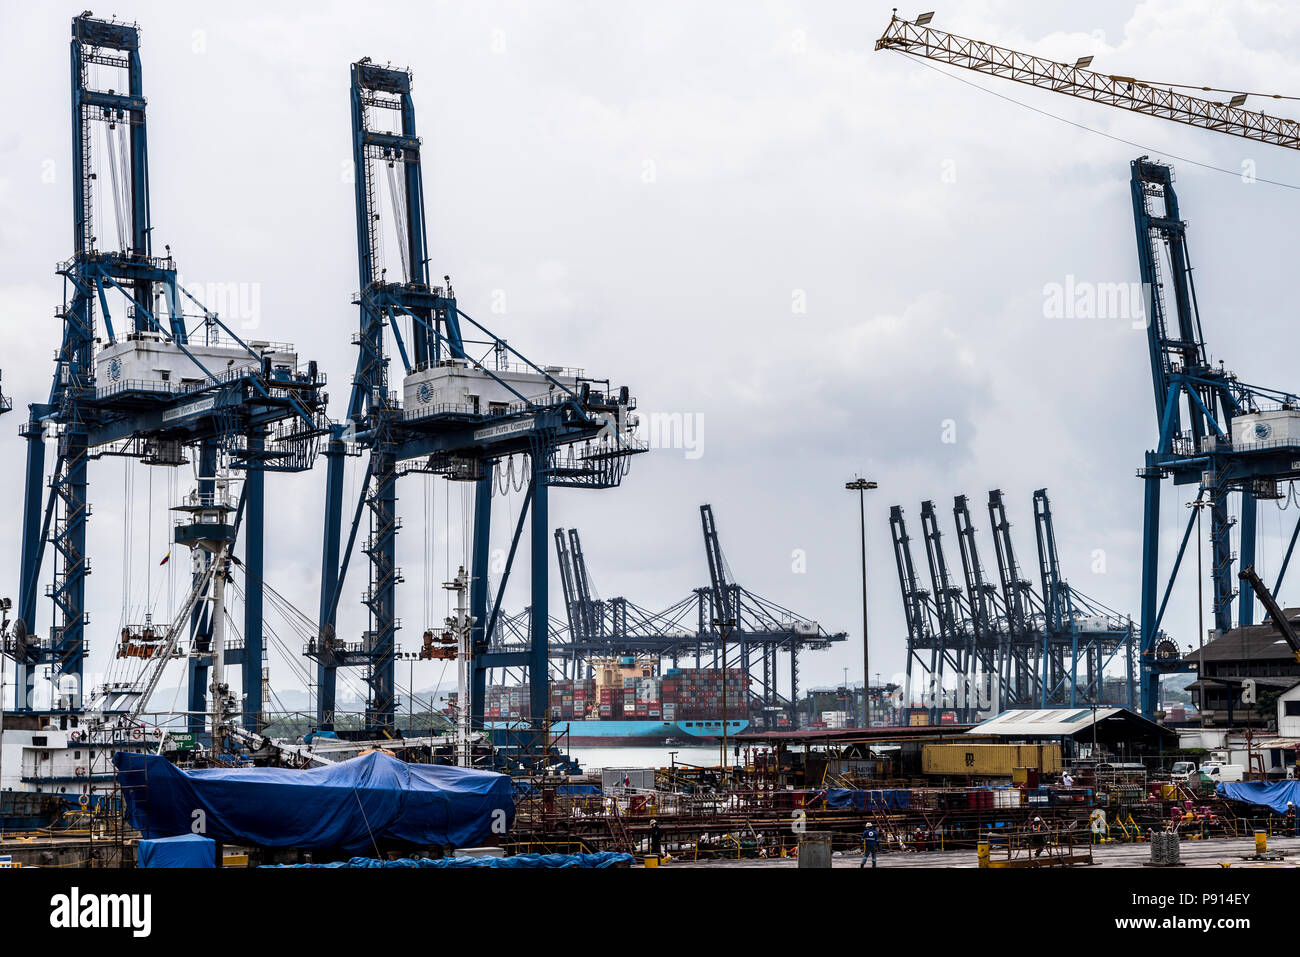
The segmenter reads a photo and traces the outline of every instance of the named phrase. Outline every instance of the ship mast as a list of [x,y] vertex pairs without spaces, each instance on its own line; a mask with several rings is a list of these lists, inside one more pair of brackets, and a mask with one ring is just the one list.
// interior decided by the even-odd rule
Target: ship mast
[[210,584],[211,642],[208,651],[192,650],[191,655],[209,658],[210,674],[208,703],[211,737],[211,753],[214,758],[224,751],[231,717],[238,708],[225,677],[226,642],[225,592],[230,552],[236,533],[234,518],[237,508],[230,495],[230,486],[238,480],[229,475],[217,475],[210,483],[200,482],[200,488],[190,493],[184,502],[172,509],[189,516],[176,526],[175,541],[192,549],[197,571],[207,564],[211,573]]
[[446,619],[447,628],[456,637],[458,670],[457,675],[457,763],[461,766],[468,767],[472,765],[472,747],[470,722],[471,710],[468,706],[471,659],[470,631],[474,620],[469,614],[469,580],[464,567],[460,565],[456,578],[444,584],[443,588],[456,593],[456,606],[455,615]]

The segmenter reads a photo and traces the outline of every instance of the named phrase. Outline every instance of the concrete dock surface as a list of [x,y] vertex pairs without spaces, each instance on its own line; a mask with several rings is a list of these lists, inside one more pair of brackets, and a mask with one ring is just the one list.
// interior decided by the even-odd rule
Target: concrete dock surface
[[[1180,845],[1180,858],[1183,868],[1295,867],[1300,866],[1300,838],[1274,838],[1268,841],[1268,850],[1284,852],[1285,858],[1280,862],[1257,862],[1242,860],[1255,853],[1254,838],[1220,838],[1182,841]],[[976,868],[978,864],[976,851],[966,850],[924,852],[883,852],[878,855],[878,868]],[[1146,843],[1132,844],[1100,844],[1093,847],[1093,865],[1075,865],[1084,869],[1142,868],[1150,860],[1151,846]],[[773,858],[775,859],[694,861],[675,858],[660,865],[669,868],[730,867],[778,868],[799,866],[796,858]],[[836,852],[831,865],[836,868],[859,868],[861,854]]]

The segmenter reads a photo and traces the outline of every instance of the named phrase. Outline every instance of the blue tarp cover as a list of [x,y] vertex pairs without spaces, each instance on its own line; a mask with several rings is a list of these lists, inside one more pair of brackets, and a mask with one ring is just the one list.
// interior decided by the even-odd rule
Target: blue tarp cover
[[910,791],[906,789],[831,789],[826,791],[826,805],[831,808],[851,808],[859,810],[896,810],[910,808]]
[[449,766],[409,764],[377,751],[336,764],[303,770],[275,768],[222,768],[182,771],[158,755],[118,752],[113,756],[126,802],[127,821],[147,837],[186,834],[194,830],[196,812],[202,811],[204,835],[223,842],[269,847],[334,848],[352,851],[371,850],[377,841],[398,841],[424,846],[480,846],[512,825],[515,813],[509,777],[501,774]]
[[1219,795],[1228,799],[1268,807],[1280,814],[1285,813],[1288,800],[1300,808],[1300,781],[1280,781],[1275,783],[1255,782],[1219,782],[1216,786],[1216,790]]
[[137,846],[137,866],[141,868],[216,868],[216,845],[213,839],[196,834],[184,834],[178,836],[154,839],[140,840]]
[[[595,784],[562,784],[555,787],[556,795],[577,797],[586,796],[600,796],[602,792],[601,787]],[[514,783],[516,792],[523,795],[529,795],[541,790],[529,782],[521,780]]]
[[611,852],[600,852],[591,854],[524,854],[501,858],[481,857],[430,859],[404,859],[388,861],[355,856],[351,860],[321,864],[268,865],[272,868],[451,868],[541,869],[574,868],[599,869],[632,864],[634,860],[631,854]]

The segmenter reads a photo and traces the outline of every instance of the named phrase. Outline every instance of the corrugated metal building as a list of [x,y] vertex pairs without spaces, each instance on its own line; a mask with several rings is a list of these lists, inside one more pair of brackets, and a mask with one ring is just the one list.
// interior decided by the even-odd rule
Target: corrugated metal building
[[1079,745],[1090,746],[1095,739],[1099,747],[1116,754],[1148,754],[1176,746],[1178,734],[1128,709],[1116,707],[1009,710],[971,728],[967,734],[1024,743],[1058,741],[1077,754]]

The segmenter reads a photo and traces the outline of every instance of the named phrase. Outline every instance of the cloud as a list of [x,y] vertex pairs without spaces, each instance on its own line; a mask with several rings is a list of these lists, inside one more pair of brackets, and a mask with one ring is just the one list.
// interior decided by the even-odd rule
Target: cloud
[[[712,501],[732,567],[752,589],[854,637],[848,646],[803,660],[804,683],[836,680],[859,661],[856,504],[841,485],[859,471],[881,482],[869,505],[873,661],[886,673],[902,666],[903,623],[886,526],[887,507],[1005,488],[1026,562],[1032,489],[1051,488],[1066,569],[1075,585],[1116,607],[1137,612],[1141,486],[1133,474],[1154,432],[1144,337],[1120,322],[1045,319],[1042,288],[1053,281],[1127,282],[1136,279],[1127,162],[1143,151],[1235,169],[1250,158],[1265,178],[1292,176],[1277,151],[976,76],[973,83],[1143,146],[1108,140],[955,81],[902,56],[870,51],[889,13],[852,4],[585,5],[545,10],[524,4],[383,4],[363,18],[343,2],[292,6],[236,2],[209,10],[142,4],[155,244],[170,243],[187,277],[207,283],[257,283],[264,336],[294,342],[331,375],[332,413],[341,415],[353,366],[355,259],[346,67],[362,54],[412,66],[423,143],[432,273],[451,273],[463,308],[537,362],[576,365],[630,386],[645,409],[703,416],[706,447],[698,461],[670,448],[643,456],[620,491],[554,495],[552,522],[580,527],[601,591],[662,608],[704,581],[697,505]],[[0,90],[5,114],[23,119],[0,145],[0,302],[5,330],[4,384],[19,409],[47,392],[60,289],[51,266],[71,253],[65,15],[37,8],[12,11],[11,73],[31,81]],[[968,3],[935,25],[1061,58],[1093,53],[1100,68],[1282,93],[1300,86],[1288,43],[1300,21],[1287,7],[1253,2],[1223,14],[1215,4],[1157,1],[1090,6]],[[1256,345],[1289,342],[1291,218],[1278,190],[1177,161],[1180,196],[1189,222],[1209,345],[1252,382],[1288,383],[1288,350]],[[121,533],[134,530],[133,591],[166,534],[161,508],[149,533],[141,504],[128,524],[121,505],[122,465],[92,465],[92,664],[103,663],[122,612]],[[435,482],[428,544],[421,479],[402,480],[405,643],[442,615],[443,597],[426,600],[463,557],[462,489]],[[323,471],[270,478],[268,578],[310,615],[316,615]],[[0,553],[0,578],[16,583],[23,459],[18,410],[4,420],[7,551]],[[364,563],[355,558],[342,596],[340,632],[360,633]],[[1195,607],[1178,606],[1166,624],[1193,636]],[[504,538],[516,503],[501,501],[495,533]],[[521,575],[506,596],[511,609],[529,600]],[[1109,555],[1105,576],[1090,573],[1095,548]],[[790,570],[793,550],[808,554],[807,574]],[[297,681],[288,665],[273,658],[276,680]]]

